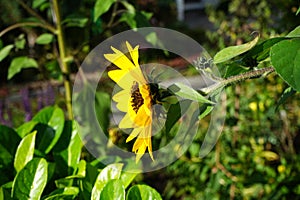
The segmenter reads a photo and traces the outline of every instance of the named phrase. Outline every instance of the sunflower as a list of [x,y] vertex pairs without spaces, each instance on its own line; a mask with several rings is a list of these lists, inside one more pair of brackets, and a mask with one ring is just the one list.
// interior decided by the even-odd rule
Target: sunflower
[[150,85],[143,74],[138,62],[139,54],[138,50],[139,46],[133,48],[127,41],[126,44],[129,54],[130,60],[125,54],[113,47],[111,47],[114,53],[110,54],[104,54],[104,57],[119,68],[108,72],[108,76],[117,84],[121,87],[121,91],[115,94],[112,98],[117,104],[117,108],[121,111],[126,113],[119,124],[119,128],[124,129],[130,128],[133,130],[125,141],[128,142],[136,138],[133,146],[132,151],[136,153],[136,162],[138,162],[145,153],[147,149],[152,160],[154,160],[152,152],[152,145],[151,141],[152,131],[152,111],[151,109],[153,100],[151,94]]

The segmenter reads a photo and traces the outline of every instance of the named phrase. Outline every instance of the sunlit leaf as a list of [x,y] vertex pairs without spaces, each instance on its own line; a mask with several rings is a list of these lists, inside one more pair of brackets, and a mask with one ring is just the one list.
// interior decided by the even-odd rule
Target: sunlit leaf
[[255,46],[258,41],[259,37],[260,36],[257,36],[251,41],[247,43],[241,45],[233,46],[228,47],[223,49],[217,53],[214,57],[214,63],[221,63],[229,60],[248,51]]
[[37,62],[33,59],[26,56],[20,56],[22,57],[17,57],[13,59],[9,67],[8,73],[8,77],[6,78],[10,79],[16,74],[20,72],[22,69],[29,68],[37,68],[38,66]]
[[286,35],[286,37],[300,37],[300,26],[297,26],[297,27]]
[[104,168],[99,174],[97,178],[92,191],[91,198],[93,200],[98,200],[104,187],[109,180],[115,179],[119,179],[121,174],[121,169],[122,171],[123,164],[119,163],[114,163],[116,164],[111,164]]
[[12,45],[8,45],[1,49],[0,52],[0,62],[9,55],[9,54],[11,50],[14,46],[15,45],[10,44]]
[[100,199],[111,200],[125,200],[125,189],[121,180],[115,179],[109,181],[108,182],[104,187],[101,193],[100,198]]
[[94,7],[94,17],[93,21],[96,22],[99,17],[103,14],[109,10],[112,5],[112,4],[116,2],[116,0],[97,0]]
[[54,38],[53,34],[47,33],[45,33],[41,35],[36,39],[36,43],[42,45],[48,44],[52,42]]
[[25,165],[33,158],[34,150],[35,145],[36,131],[33,132],[25,136],[22,140],[19,145],[16,153],[14,162],[14,166],[17,172],[24,168]]
[[48,167],[46,160],[42,158],[35,158],[28,162],[27,164],[17,175],[15,178],[13,185],[13,189],[12,193],[14,198],[17,199],[23,199],[38,200],[40,199],[47,182],[47,165]]
[[150,200],[148,199],[162,200],[162,199],[159,193],[154,189],[149,186],[145,185],[134,185],[134,186],[130,188],[127,194],[126,199],[131,200],[131,199],[138,200]]

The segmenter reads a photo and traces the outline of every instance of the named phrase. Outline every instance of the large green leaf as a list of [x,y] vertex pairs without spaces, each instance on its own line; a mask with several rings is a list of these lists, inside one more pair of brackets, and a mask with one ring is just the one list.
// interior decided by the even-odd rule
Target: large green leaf
[[56,162],[57,166],[56,166],[61,176],[65,176],[72,175],[74,171],[77,167],[79,162],[81,151],[82,143],[79,134],[79,129],[78,124],[74,121],[66,121],[64,127],[64,129],[62,135],[57,143],[53,149],[54,154],[54,158]]
[[116,164],[111,164],[105,167],[99,174],[96,180],[92,191],[91,198],[93,200],[98,200],[104,187],[108,182],[110,180],[115,179],[119,179],[121,174],[121,169],[122,171],[123,164],[119,163],[114,163]]
[[13,59],[9,67],[8,74],[7,78],[10,79],[16,74],[20,72],[22,69],[29,68],[37,68],[38,66],[37,62],[33,59],[26,56],[21,56]]
[[48,44],[52,42],[54,38],[54,35],[49,33],[43,33],[45,34],[41,34],[36,40],[36,43],[42,45]]
[[114,2],[116,2],[116,0],[97,0],[94,7],[94,17],[93,21],[96,22],[99,17],[103,14],[108,11]]
[[115,179],[108,181],[106,185],[104,187],[101,193],[100,198],[100,199],[107,200],[125,200],[125,189],[123,184],[121,180]]
[[214,63],[221,63],[229,60],[248,51],[255,46],[258,41],[259,37],[260,36],[257,36],[251,41],[247,43],[241,45],[233,46],[228,47],[223,49],[217,53],[214,57]]
[[38,131],[36,142],[36,145],[37,149],[46,154],[52,149],[57,142],[61,135],[64,127],[64,114],[62,110],[58,107],[54,106],[55,107],[47,107],[41,110],[38,114],[33,117],[32,121],[35,121],[40,123],[35,127]]
[[300,39],[293,39],[289,40],[284,40],[274,45],[271,49],[270,55],[271,59],[271,62],[275,69],[278,74],[291,86],[292,86],[295,90],[300,91]]
[[45,159],[41,158],[35,158],[28,162],[27,164],[17,175],[15,178],[13,185],[12,193],[14,198],[17,199],[24,200],[22,199],[39,200],[45,187],[47,182],[47,163]]
[[159,193],[154,189],[149,186],[145,185],[133,185],[129,190],[126,197],[127,200],[133,200],[131,199],[138,200],[162,200],[162,199]]
[[100,125],[100,126],[104,133],[107,133],[108,128],[110,120],[109,115],[110,111],[111,101],[110,97],[107,93],[98,91],[98,92],[95,93],[95,110],[96,116]]
[[15,45],[10,44],[12,45],[8,45],[1,49],[0,52],[0,62],[5,58],[7,57],[11,50],[14,46]]
[[25,136],[20,143],[17,149],[16,156],[15,154],[14,166],[17,172],[18,172],[25,167],[24,166],[33,158],[35,143],[36,134],[37,132],[35,131]]

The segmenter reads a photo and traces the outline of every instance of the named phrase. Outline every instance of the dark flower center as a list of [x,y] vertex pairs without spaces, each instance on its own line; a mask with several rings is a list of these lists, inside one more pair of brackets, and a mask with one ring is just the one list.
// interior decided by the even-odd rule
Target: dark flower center
[[138,83],[136,82],[134,82],[132,87],[131,90],[131,104],[133,108],[133,110],[137,113],[140,107],[143,105],[144,101],[144,100],[140,92]]

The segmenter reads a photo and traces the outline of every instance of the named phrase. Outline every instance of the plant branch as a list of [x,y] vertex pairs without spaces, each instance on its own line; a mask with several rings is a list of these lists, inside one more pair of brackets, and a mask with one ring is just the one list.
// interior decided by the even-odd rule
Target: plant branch
[[69,119],[73,119],[71,94],[71,89],[70,70],[68,64],[68,59],[66,53],[65,42],[63,29],[61,20],[60,11],[58,3],[58,0],[54,0],[52,1],[53,5],[53,9],[55,17],[56,22],[57,34],[57,38],[59,50],[61,69],[64,76],[64,85],[65,91],[66,105]]
[[49,23],[41,16],[31,8],[28,6],[22,1],[21,0],[17,0],[18,3],[31,15],[37,18],[44,24],[48,26],[53,28],[54,29],[54,27],[51,27],[53,26]]
[[0,37],[1,37],[8,32],[17,28],[23,27],[27,26],[40,27],[44,28],[50,31],[55,34],[56,33],[56,29],[51,26],[48,26],[48,25],[37,22],[20,22],[22,23],[17,23],[10,26],[6,28],[2,31],[0,33]]
[[249,79],[259,77],[263,75],[264,74],[274,72],[274,68],[272,67],[268,67],[264,68],[250,71],[234,76],[232,76],[226,79],[221,80],[218,82],[208,87],[201,89],[201,92],[208,94],[226,86]]

